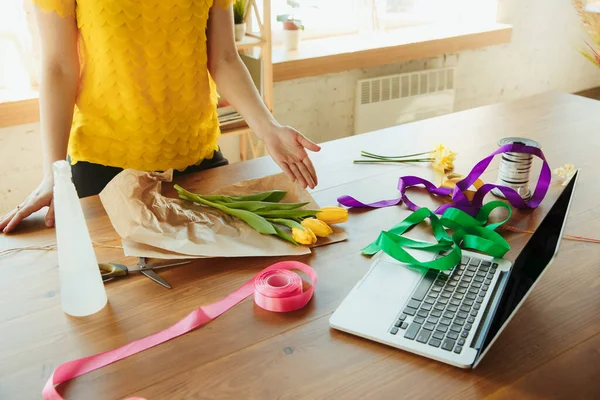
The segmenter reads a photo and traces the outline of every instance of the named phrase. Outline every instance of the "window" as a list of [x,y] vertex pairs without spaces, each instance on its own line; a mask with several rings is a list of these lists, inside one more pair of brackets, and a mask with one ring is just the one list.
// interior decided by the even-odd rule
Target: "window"
[[585,0],[584,3],[585,3],[585,7],[584,8],[586,12],[599,13],[600,13],[600,0]]
[[497,0],[375,0],[376,5],[377,23],[376,29],[386,29],[434,23],[485,23],[496,22],[496,14]]
[[278,15],[289,14],[294,15],[294,18],[301,20],[305,28],[302,35],[306,39],[346,34],[356,33],[358,24],[357,13],[357,5],[360,0],[271,0],[273,39],[277,42],[283,29],[282,24],[276,20]]
[[[277,21],[277,16],[283,14],[293,14],[295,18],[300,19],[305,28],[301,36],[306,39],[407,27],[427,24],[442,23],[487,23],[496,22],[496,12],[497,0],[271,0],[272,18],[273,42],[277,44],[281,41],[283,27],[281,23]],[[262,7],[262,0],[257,1]]]
[[31,23],[34,22],[31,2],[24,0],[20,1],[0,1],[0,61],[0,102],[28,99],[35,95],[37,87],[37,62],[39,53],[36,41],[31,39],[37,37],[37,32],[30,30],[36,27]]

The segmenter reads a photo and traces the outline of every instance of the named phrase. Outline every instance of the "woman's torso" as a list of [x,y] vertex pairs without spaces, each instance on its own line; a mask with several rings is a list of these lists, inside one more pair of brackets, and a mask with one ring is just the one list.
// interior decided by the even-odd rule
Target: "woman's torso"
[[73,162],[84,161],[106,165],[144,170],[182,169],[210,157],[217,146],[219,131],[216,110],[217,98],[216,89],[207,69],[207,54],[206,31],[209,11],[214,0],[78,0],[75,11],[80,37],[81,78],[69,145],[69,153]]

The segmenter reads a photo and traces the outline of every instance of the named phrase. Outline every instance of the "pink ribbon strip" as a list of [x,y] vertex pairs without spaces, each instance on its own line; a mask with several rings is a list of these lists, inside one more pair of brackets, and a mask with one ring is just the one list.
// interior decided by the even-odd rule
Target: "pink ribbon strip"
[[[138,353],[182,335],[218,317],[253,293],[255,302],[260,307],[266,310],[276,312],[289,312],[303,308],[312,298],[317,280],[317,274],[310,266],[296,261],[283,261],[264,269],[238,289],[225,298],[212,304],[198,308],[170,327],[164,330],[109,351],[67,362],[57,367],[47,382],[42,393],[45,400],[63,400],[56,390],[55,386]],[[291,269],[299,270],[307,274],[312,283],[312,287],[303,292],[302,278]]]

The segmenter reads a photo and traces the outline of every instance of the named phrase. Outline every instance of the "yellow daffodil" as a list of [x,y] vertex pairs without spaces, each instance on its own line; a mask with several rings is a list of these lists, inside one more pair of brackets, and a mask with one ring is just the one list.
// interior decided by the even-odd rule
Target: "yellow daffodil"
[[393,156],[386,156],[372,153],[362,150],[360,155],[367,159],[358,160],[354,160],[354,163],[409,163],[424,162],[431,163],[434,168],[443,172],[452,170],[454,167],[454,162],[456,157],[456,153],[440,143],[434,150],[405,155]]
[[316,243],[317,239],[315,233],[311,230],[307,228],[302,229],[298,228],[292,228],[292,238],[297,242],[301,244],[310,245]]
[[445,171],[452,170],[454,167],[454,162],[456,157],[456,153],[443,145],[444,144],[439,144],[433,152],[432,154],[433,158],[431,161],[434,167],[440,170]]
[[310,230],[318,237],[326,237],[333,232],[330,226],[326,223],[320,220],[313,218],[307,218],[302,221],[301,224],[304,227]]
[[348,210],[344,208],[340,207],[324,207],[319,210],[322,212],[317,213],[317,219],[326,223],[327,224],[335,224],[345,222],[348,220]]
[[567,184],[576,171],[574,165],[570,164],[565,164],[564,166],[557,168],[553,171],[563,182],[563,186]]

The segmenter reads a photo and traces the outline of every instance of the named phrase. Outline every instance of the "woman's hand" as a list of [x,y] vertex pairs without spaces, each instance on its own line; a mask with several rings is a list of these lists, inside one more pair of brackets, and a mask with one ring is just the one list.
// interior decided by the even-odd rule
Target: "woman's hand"
[[313,165],[305,149],[317,152],[321,148],[291,127],[274,126],[269,132],[261,136],[271,157],[292,181],[296,181],[305,188],[308,187],[312,189],[318,184],[317,176]]
[[46,226],[50,227],[54,226],[53,189],[53,179],[49,177],[45,177],[37,188],[27,197],[23,203],[0,218],[0,231],[7,233],[13,230],[22,220],[45,206],[49,207],[45,220]]

